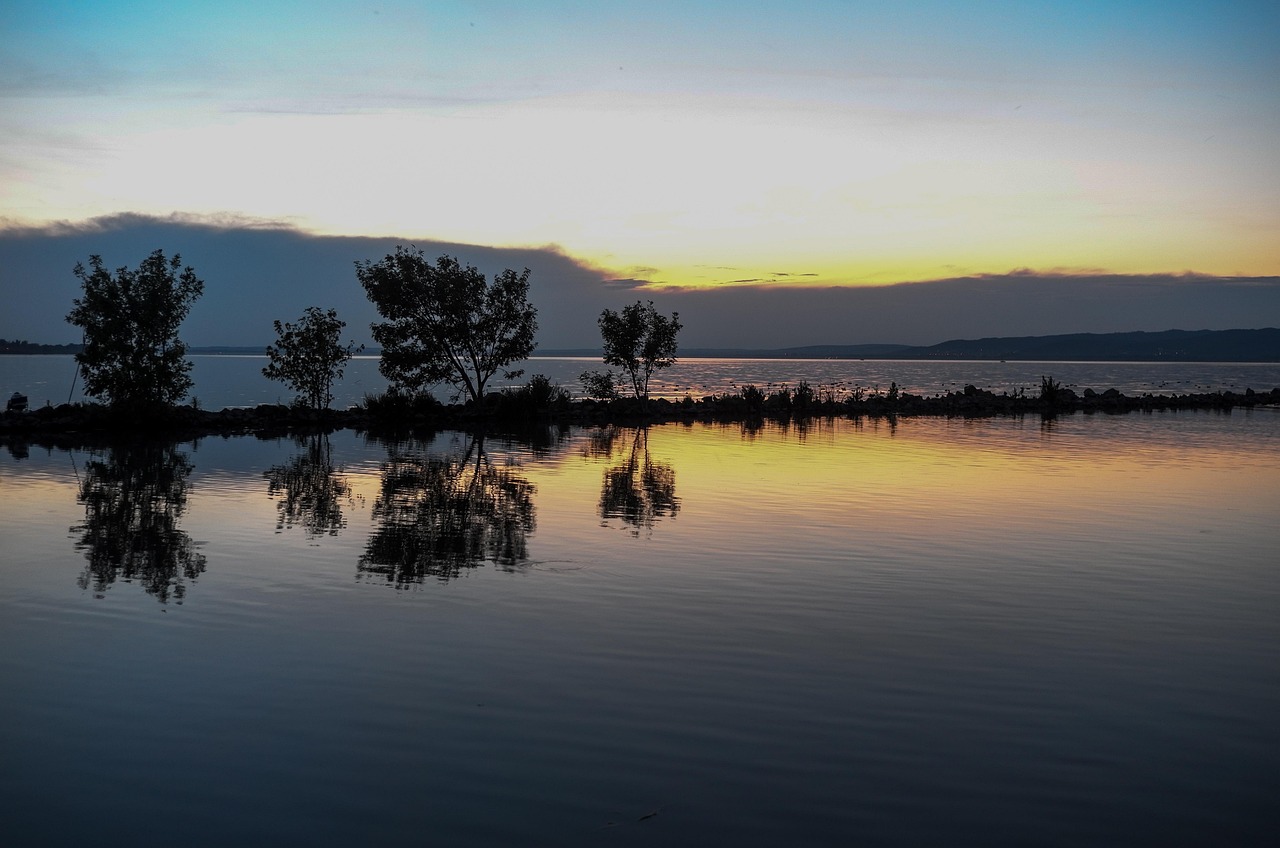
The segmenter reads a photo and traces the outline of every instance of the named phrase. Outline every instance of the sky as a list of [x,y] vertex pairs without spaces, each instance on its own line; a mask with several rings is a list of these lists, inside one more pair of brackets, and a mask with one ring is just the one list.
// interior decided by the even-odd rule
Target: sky
[[[706,289],[785,291],[802,303],[815,290],[992,277],[1169,280],[1280,277],[1280,6],[1267,2],[522,2],[346,3],[0,2],[0,237],[55,240],[69,226],[97,232],[107,265],[136,264],[146,254],[113,256],[111,237],[131,215],[237,230],[289,231],[316,238],[363,238],[515,251],[568,260],[601,290],[681,299]],[[10,299],[41,282],[9,273],[0,294]],[[815,343],[898,341],[921,330],[904,322],[897,338],[811,339]]]

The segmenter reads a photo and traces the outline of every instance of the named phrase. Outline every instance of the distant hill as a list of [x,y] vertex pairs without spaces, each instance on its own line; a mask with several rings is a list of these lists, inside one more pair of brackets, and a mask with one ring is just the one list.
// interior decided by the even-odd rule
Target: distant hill
[[[711,348],[680,348],[677,355],[681,358],[766,358],[770,359],[785,358],[810,359],[833,358],[892,358],[899,352],[917,350],[914,346],[894,344],[866,344],[862,345],[818,345],[777,349]],[[534,352],[536,356],[589,357],[598,359],[602,353],[600,349],[582,348],[567,349],[539,349]]]
[[[1194,361],[1217,362],[1280,362],[1280,328],[1259,329],[1141,332],[986,338],[974,340],[953,340],[930,346],[883,344],[842,345],[815,345],[777,349],[722,349],[696,348],[680,349],[679,356],[687,358],[754,358],[956,360],[1073,361]],[[570,350],[538,350],[538,356],[600,356],[600,350],[574,349]]]
[[1074,334],[1032,337],[989,338],[974,340],[954,340],[897,354],[899,358],[922,359],[950,359],[1078,361],[1280,361],[1280,328],[1254,330],[1190,331],[1179,330],[1101,334]]
[[910,345],[892,344],[837,345],[817,345],[783,348],[772,353],[773,357],[810,359],[819,358],[898,358],[918,349]]

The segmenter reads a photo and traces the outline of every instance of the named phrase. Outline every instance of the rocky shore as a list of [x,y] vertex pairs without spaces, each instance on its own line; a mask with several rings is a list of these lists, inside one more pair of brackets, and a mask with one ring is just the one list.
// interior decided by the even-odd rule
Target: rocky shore
[[187,440],[207,436],[249,434],[270,437],[348,429],[390,434],[420,430],[465,429],[518,430],[545,425],[638,425],[676,421],[741,421],[831,418],[939,416],[943,417],[1052,416],[1076,413],[1119,414],[1174,410],[1220,410],[1280,405],[1280,390],[1127,396],[1114,389],[1098,392],[1086,388],[1082,394],[1060,387],[1049,396],[997,394],[968,385],[961,391],[926,397],[905,393],[840,399],[746,392],[677,401],[654,399],[644,403],[629,398],[607,401],[561,399],[543,406],[510,402],[510,398],[494,395],[482,410],[474,404],[448,405],[429,403],[387,409],[356,407],[346,410],[314,410],[297,406],[271,405],[210,411],[187,406],[171,407],[144,415],[125,414],[99,404],[68,404],[0,414],[0,445],[68,446],[145,439]]

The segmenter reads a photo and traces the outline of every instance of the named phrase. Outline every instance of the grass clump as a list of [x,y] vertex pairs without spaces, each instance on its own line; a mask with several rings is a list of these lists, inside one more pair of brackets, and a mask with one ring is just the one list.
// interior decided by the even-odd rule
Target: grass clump
[[366,393],[360,405],[368,414],[377,418],[395,420],[427,416],[438,413],[444,405],[433,396],[425,392],[410,393],[390,389],[376,394]]
[[495,416],[502,418],[526,417],[566,409],[572,400],[570,392],[557,384],[552,383],[546,376],[538,374],[531,377],[529,382],[524,386],[509,388],[490,396]]
[[1062,386],[1060,382],[1056,381],[1050,376],[1048,377],[1042,376],[1039,399],[1043,402],[1051,405],[1060,399],[1062,392]]

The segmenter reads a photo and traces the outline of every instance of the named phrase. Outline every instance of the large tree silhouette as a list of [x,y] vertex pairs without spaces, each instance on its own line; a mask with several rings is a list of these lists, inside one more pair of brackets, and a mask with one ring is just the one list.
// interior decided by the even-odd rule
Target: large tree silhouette
[[[420,250],[400,246],[378,262],[356,262],[356,273],[371,302],[385,320],[371,325],[373,337],[382,348],[379,369],[395,389],[416,393],[444,381],[473,401],[482,401],[489,381],[500,369],[528,357],[535,345],[536,310],[528,301],[530,271],[504,270],[490,282],[473,266],[460,264],[456,258],[443,254],[433,266]],[[521,371],[506,371],[507,379],[514,379]]]
[[186,357],[186,346],[178,337],[179,329],[204,286],[191,267],[182,267],[179,254],[167,261],[162,250],[156,250],[135,269],[120,267],[113,276],[98,255],[91,256],[88,270],[78,262],[73,272],[82,281],[83,295],[75,300],[66,321],[83,329],[84,349],[75,356],[84,376],[84,390],[87,395],[106,398],[112,405],[124,407],[153,407],[176,403],[185,397],[192,384],[189,374],[191,363]]

